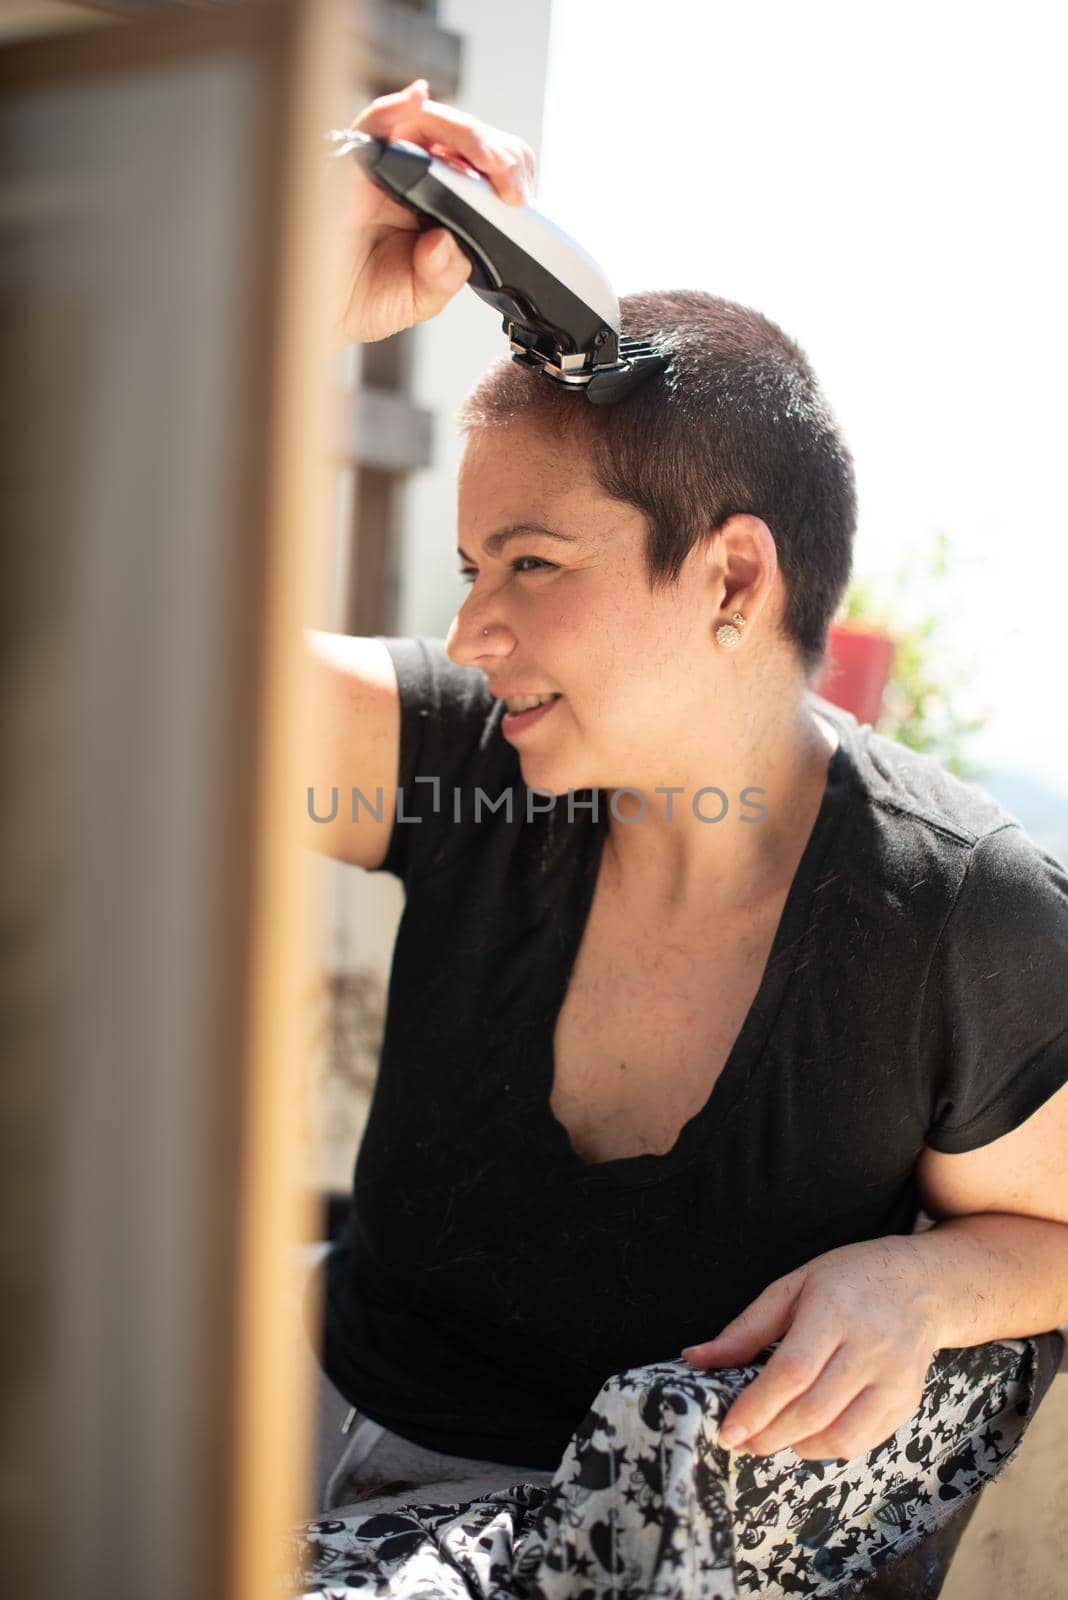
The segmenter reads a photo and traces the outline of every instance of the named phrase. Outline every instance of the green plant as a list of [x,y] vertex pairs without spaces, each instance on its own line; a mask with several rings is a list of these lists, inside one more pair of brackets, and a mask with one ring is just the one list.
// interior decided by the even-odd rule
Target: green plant
[[[953,579],[949,536],[939,530],[926,557],[910,553],[884,589],[869,578],[855,578],[850,582],[836,620],[877,625],[896,639],[897,648],[876,731],[915,750],[933,756],[945,768],[961,778],[975,778],[978,770],[964,752],[966,741],[988,723],[989,711],[970,712],[964,708],[975,667],[948,646],[944,633],[950,602],[947,584]],[[918,592],[935,594],[935,603],[916,616],[909,603]]]

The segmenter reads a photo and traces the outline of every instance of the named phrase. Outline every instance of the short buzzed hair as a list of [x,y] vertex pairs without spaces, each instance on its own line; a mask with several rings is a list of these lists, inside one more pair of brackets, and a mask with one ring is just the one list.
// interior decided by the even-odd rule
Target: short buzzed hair
[[807,680],[824,662],[828,627],[849,581],[856,516],[852,459],[802,350],[767,318],[752,310],[699,291],[658,291],[631,295],[621,299],[622,333],[654,343],[669,356],[668,368],[644,380],[621,403],[600,407],[508,358],[492,366],[465,401],[458,419],[463,432],[526,421],[587,451],[595,479],[606,493],[639,509],[647,519],[646,568],[651,590],[677,581],[685,559],[701,537],[739,512],[761,517],[774,537],[785,590],[781,629],[797,650]]

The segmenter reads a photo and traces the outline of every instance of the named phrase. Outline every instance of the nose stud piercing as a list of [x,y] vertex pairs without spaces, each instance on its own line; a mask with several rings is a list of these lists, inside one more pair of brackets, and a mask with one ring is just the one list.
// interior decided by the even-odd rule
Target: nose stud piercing
[[483,627],[483,636],[488,636],[489,632],[490,631],[488,627]]
[[721,625],[716,631],[715,637],[718,644],[723,647],[729,649],[735,648],[741,639],[740,629],[745,625],[746,620],[742,614],[736,611],[733,615],[731,624]]

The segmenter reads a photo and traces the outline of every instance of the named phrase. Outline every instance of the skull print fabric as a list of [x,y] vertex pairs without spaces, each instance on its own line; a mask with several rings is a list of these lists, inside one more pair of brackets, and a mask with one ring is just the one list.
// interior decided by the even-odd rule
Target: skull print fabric
[[809,1462],[786,1450],[766,1458],[730,1450],[718,1443],[718,1427],[737,1394],[756,1376],[773,1347],[751,1366],[701,1373],[679,1360],[632,1369],[607,1380],[547,1488],[515,1483],[461,1505],[393,1505],[387,1510],[355,1506],[306,1525],[300,1532],[296,1592],[305,1600],[387,1596],[415,1600],[709,1600],[737,1600],[744,1596],[848,1596],[934,1532],[1000,1471],[1014,1454],[1035,1406],[1036,1339],[941,1351],[931,1365],[918,1412],[879,1447],[852,1462]]

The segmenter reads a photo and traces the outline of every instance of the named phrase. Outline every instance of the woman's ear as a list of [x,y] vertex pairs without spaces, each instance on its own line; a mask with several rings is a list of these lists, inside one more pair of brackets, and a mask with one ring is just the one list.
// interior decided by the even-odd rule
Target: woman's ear
[[754,620],[764,608],[776,586],[779,570],[775,540],[766,523],[760,518],[748,513],[738,513],[729,517],[715,530],[720,546],[716,552],[722,589],[721,607],[726,611],[741,610],[748,621]]

